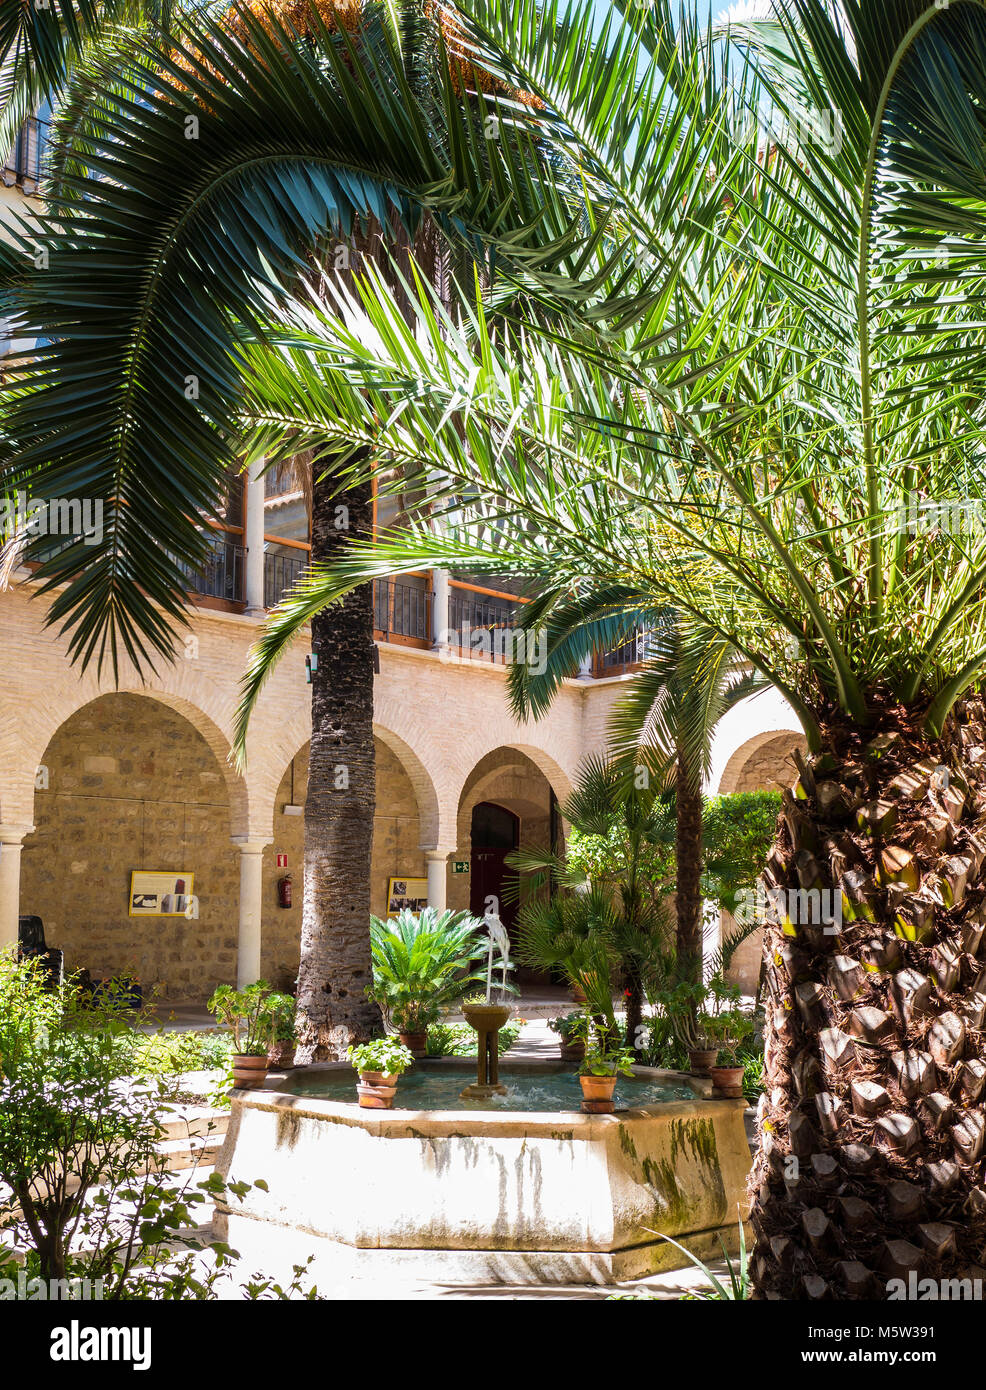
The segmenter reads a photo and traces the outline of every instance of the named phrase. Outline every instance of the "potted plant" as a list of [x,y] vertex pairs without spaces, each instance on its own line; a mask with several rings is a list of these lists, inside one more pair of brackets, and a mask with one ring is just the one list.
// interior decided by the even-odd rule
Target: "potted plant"
[[579,1069],[579,1076],[583,1094],[582,1109],[587,1113],[612,1113],[615,1107],[613,1098],[618,1075],[632,1076],[633,1053],[628,1049],[620,1047],[606,1047],[596,1040],[586,1048],[586,1052]]
[[274,1039],[269,1049],[268,1058],[271,1067],[283,1069],[293,1068],[297,1041],[295,1027],[295,1000],[284,994],[285,1004],[278,1012],[275,1024]]
[[371,916],[371,948],[374,978],[366,993],[380,1005],[386,1019],[415,1057],[426,1055],[427,1029],[460,1001],[469,988],[483,978],[472,966],[481,948],[480,922],[467,912],[439,911],[429,907],[417,914],[406,908],[396,918],[385,921]]
[[391,1108],[400,1075],[413,1064],[414,1058],[409,1048],[392,1036],[386,1036],[361,1044],[350,1046],[346,1054],[359,1075],[360,1082],[357,1088],[360,1106],[364,1108]]
[[229,985],[219,985],[206,1005],[217,1021],[233,1031],[234,1049],[232,1059],[234,1086],[240,1089],[252,1089],[264,1085],[269,1065],[269,1053],[287,1012],[295,1007],[290,996],[277,992],[263,979],[239,990]]
[[739,1050],[745,1040],[753,1034],[754,1021],[751,1015],[737,1008],[722,1011],[706,1020],[706,1026],[711,1036],[718,1041],[717,1064],[711,1067],[711,1077],[716,1091],[721,1095],[732,1098],[740,1098],[743,1094],[744,1065],[738,1059]]
[[667,1018],[672,1034],[687,1052],[689,1069],[695,1075],[708,1075],[717,1058],[718,1042],[706,1032],[705,1023],[708,1015],[705,1008],[709,1003],[709,985],[678,979],[674,984],[656,992],[652,999]]
[[584,1015],[580,1010],[549,1020],[548,1028],[559,1035],[561,1059],[568,1061],[581,1061],[585,1055],[585,1035],[586,1023]]

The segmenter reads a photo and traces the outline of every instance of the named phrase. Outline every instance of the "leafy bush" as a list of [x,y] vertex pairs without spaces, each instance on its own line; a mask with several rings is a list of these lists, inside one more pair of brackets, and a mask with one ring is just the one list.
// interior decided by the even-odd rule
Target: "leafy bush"
[[686,1047],[678,1036],[672,1019],[663,1013],[644,1018],[638,1030],[635,1048],[639,1063],[646,1066],[675,1071],[687,1071],[689,1063]]
[[130,1062],[132,1074],[147,1077],[167,1077],[190,1071],[227,1068],[232,1052],[233,1040],[229,1033],[188,1031],[183,1032],[163,1031],[148,1033],[134,1033],[132,1040],[127,1039],[126,1044],[131,1050]]
[[[428,1027],[426,1053],[428,1057],[459,1056],[467,1057],[477,1055],[478,1036],[475,1030],[467,1024],[434,1023]],[[512,1046],[521,1032],[524,1020],[510,1019],[498,1032],[498,1050],[501,1056]]]
[[[72,980],[53,990],[38,963],[0,954],[0,1055],[4,1061],[0,1091],[0,1181],[9,1189],[0,1199],[0,1230],[15,1247],[26,1248],[25,1274],[42,1280],[99,1280],[103,1299],[213,1297],[215,1282],[236,1255],[222,1242],[205,1240],[184,1229],[198,1225],[217,1198],[242,1200],[251,1184],[225,1184],[217,1173],[196,1182],[194,1169],[180,1177],[159,1171],[159,1145],[166,1133],[162,1117],[170,1114],[160,1081],[132,1075],[134,1050],[145,1039],[135,1031],[131,993],[108,988],[94,996]],[[13,1262],[7,1258],[2,1268],[8,1278]]]
[[353,1066],[359,1073],[376,1072],[392,1075],[400,1075],[413,1065],[414,1059],[412,1052],[395,1037],[388,1036],[348,1047],[347,1055]]
[[225,983],[217,987],[207,1005],[208,1010],[216,1016],[217,1020],[232,1030],[234,1039],[234,1050],[238,1055],[266,1056],[275,1041],[291,1035],[290,1029],[296,1003],[290,996],[276,991],[264,980],[258,980],[240,991]]
[[430,907],[417,914],[404,908],[396,919],[383,920],[371,916],[370,933],[374,983],[366,991],[380,1006],[388,1023],[398,1032],[412,1033],[424,1031],[462,998],[473,984],[485,982],[485,973],[473,968],[482,948],[481,922],[467,912],[439,911]]

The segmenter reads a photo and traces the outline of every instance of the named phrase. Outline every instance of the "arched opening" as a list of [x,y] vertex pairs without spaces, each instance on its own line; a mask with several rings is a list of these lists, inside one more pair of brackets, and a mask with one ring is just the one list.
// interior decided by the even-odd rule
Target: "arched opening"
[[[54,733],[43,755],[35,789],[34,833],[25,838],[21,872],[21,914],[41,916],[48,944],[64,950],[66,971],[88,970],[94,979],[128,973],[137,976],[146,995],[166,1004],[202,1001],[217,983],[236,981],[239,855],[232,842],[228,773],[201,732],[181,713],[152,696],[117,692],[99,697],[74,712]],[[170,875],[171,890],[155,895],[155,880],[132,875]]]
[[[792,784],[797,774],[794,752],[806,752],[807,744],[802,733],[787,730],[779,732],[765,732],[751,738],[731,755],[722,774],[720,789],[722,794],[765,790],[778,791]],[[763,933],[758,929],[740,945],[733,956],[729,972],[730,979],[739,984],[745,993],[754,994],[758,986],[763,945]],[[719,930],[724,933],[736,927],[731,914],[723,912]]]
[[[457,858],[468,864],[468,877],[453,875],[450,881],[449,905],[481,916],[492,903],[514,940],[516,936],[517,902],[517,874],[505,862],[511,850],[521,847],[561,850],[563,838],[554,790],[543,772],[525,752],[505,746],[486,755],[476,764],[466,781],[459,800]],[[514,975],[516,984],[543,986],[551,982],[548,976],[528,966],[519,966]]]
[[470,910],[475,916],[482,917],[488,909],[497,913],[504,925],[513,936],[518,908],[516,897],[517,873],[506,864],[507,856],[519,846],[521,818],[508,809],[493,802],[484,801],[476,804],[472,811],[470,842],[471,851]]
[[[261,952],[262,974],[281,989],[293,989],[299,967],[304,878],[304,807],[307,794],[309,746],[305,744],[286,767],[276,794],[273,817],[273,843],[264,850]],[[376,805],[371,863],[371,913],[387,918],[390,902],[388,891],[392,878],[408,886],[408,897],[422,896],[427,873],[418,798],[411,774],[390,744],[377,735],[375,739]],[[284,875],[292,878],[291,907],[282,907],[276,885]],[[279,867],[278,856],[288,862]]]

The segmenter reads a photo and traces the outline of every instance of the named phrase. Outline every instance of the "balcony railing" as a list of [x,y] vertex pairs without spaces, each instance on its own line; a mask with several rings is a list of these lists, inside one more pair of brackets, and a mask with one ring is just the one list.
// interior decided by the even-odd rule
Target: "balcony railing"
[[269,609],[275,607],[285,593],[292,587],[308,565],[308,557],[307,552],[297,556],[268,552],[264,556],[264,605]]
[[597,677],[617,675],[636,669],[646,659],[648,633],[641,629],[635,636],[617,648],[599,655],[594,664],[594,673]]
[[515,619],[517,603],[462,588],[456,588],[450,593],[448,612],[448,643],[477,659],[487,659],[494,662],[510,662],[516,656]]
[[235,603],[243,602],[245,593],[245,570],[246,552],[245,547],[227,538],[226,533],[221,533],[213,540],[209,555],[203,565],[197,569],[190,566],[181,566],[187,578],[189,590],[194,593]]
[[5,182],[38,186],[47,174],[47,159],[50,131],[50,122],[36,117],[31,117],[24,121],[4,166]]
[[269,469],[264,475],[264,486],[265,498],[280,496],[300,491],[298,482],[292,470],[287,468],[278,467]]
[[376,580],[373,586],[374,628],[381,640],[428,645],[432,639],[432,595],[427,589],[406,584],[398,581]]

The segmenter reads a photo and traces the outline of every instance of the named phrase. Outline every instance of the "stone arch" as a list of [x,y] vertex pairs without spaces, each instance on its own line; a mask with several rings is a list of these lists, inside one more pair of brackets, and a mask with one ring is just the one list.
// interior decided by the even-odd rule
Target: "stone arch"
[[708,795],[726,794],[737,790],[742,782],[744,769],[764,750],[771,748],[778,753],[778,764],[782,761],[781,749],[785,744],[788,751],[805,746],[804,733],[792,708],[775,690],[770,689],[742,701],[725,715],[717,727],[711,750],[711,770],[704,789]]
[[247,834],[249,827],[250,805],[247,785],[229,761],[234,701],[223,697],[215,685],[199,672],[193,676],[178,668],[195,665],[186,661],[165,669],[161,684],[142,683],[136,678],[121,680],[118,685],[101,684],[89,674],[78,681],[52,681],[46,700],[6,711],[0,719],[0,766],[3,770],[0,818],[30,821],[33,815],[35,775],[50,744],[67,720],[95,701],[111,695],[128,694],[158,702],[181,716],[201,735],[221,766],[229,802],[232,834]]

